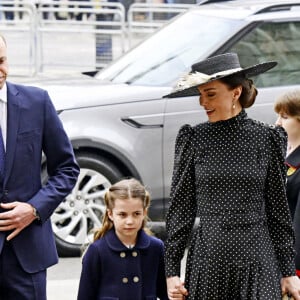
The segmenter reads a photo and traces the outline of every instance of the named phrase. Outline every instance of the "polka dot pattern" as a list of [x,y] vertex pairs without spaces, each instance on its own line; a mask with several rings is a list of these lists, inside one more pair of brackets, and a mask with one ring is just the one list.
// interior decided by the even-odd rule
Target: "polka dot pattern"
[[[167,228],[168,238],[165,245],[166,275],[171,276],[180,275],[180,263],[190,236],[191,240],[187,260],[185,280],[189,293],[188,300],[223,300],[227,299],[256,300],[281,300],[280,277],[295,275],[293,242],[294,236],[285,191],[286,170],[284,164],[286,144],[286,135],[283,130],[248,118],[244,109],[239,115],[228,120],[212,123],[206,122],[193,127],[185,125],[181,128],[176,140],[174,170],[171,191],[171,202],[167,217]],[[191,235],[196,216],[199,216],[199,225]]]

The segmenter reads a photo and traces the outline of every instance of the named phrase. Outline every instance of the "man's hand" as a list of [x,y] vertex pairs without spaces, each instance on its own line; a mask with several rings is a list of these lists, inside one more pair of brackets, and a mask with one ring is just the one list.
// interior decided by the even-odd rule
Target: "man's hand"
[[23,202],[14,202],[10,203],[0,203],[1,208],[8,211],[0,213],[0,231],[12,231],[12,233],[8,235],[7,239],[8,241],[12,239],[19,234],[22,230],[33,222],[36,218],[33,213],[33,208],[30,204]]

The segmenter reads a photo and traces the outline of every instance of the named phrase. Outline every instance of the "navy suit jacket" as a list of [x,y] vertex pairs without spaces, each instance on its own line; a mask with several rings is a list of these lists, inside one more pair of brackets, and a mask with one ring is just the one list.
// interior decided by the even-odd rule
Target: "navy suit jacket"
[[[77,180],[79,169],[74,157],[73,149],[47,92],[39,88],[18,85],[7,82],[7,133],[5,167],[5,176],[3,185],[0,189],[0,201],[7,203],[17,201],[30,203],[38,210],[41,220],[32,223],[11,240],[12,245],[20,263],[25,271],[32,273],[43,270],[57,262],[58,258],[50,220],[50,216],[63,199],[69,194]],[[42,187],[41,178],[41,172],[42,150],[47,159],[47,169],[49,177],[47,184]],[[0,232],[0,253],[5,238],[8,233]]]

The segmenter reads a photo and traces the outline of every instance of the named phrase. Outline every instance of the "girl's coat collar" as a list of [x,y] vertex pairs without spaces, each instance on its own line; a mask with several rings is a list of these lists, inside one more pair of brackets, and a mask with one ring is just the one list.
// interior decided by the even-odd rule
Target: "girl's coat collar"
[[[105,234],[104,238],[110,248],[115,251],[121,251],[128,250],[128,248],[120,241],[115,232],[114,228],[112,228]],[[149,247],[150,243],[150,236],[149,236],[141,229],[138,233],[137,241],[135,246],[133,247],[136,249],[145,249]]]

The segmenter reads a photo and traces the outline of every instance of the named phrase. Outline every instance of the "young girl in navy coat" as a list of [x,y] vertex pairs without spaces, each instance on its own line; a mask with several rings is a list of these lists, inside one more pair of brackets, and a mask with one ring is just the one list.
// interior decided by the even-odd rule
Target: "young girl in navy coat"
[[83,262],[78,294],[77,300],[168,300],[164,267],[163,242],[147,233],[146,222],[147,216],[147,212],[150,202],[150,196],[140,182],[134,179],[125,179],[111,186],[105,195],[106,212],[103,218],[102,227],[95,234],[94,242],[89,246],[83,258]]

